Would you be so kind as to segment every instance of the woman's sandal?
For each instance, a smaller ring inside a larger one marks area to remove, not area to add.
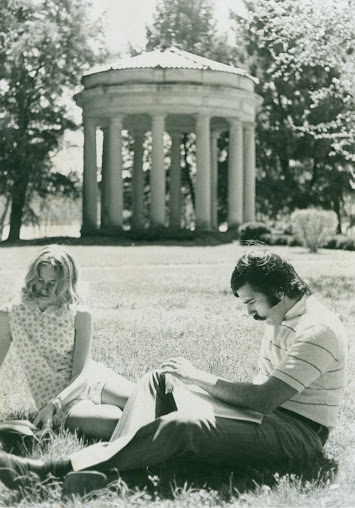
[[[35,426],[27,420],[12,420],[0,422],[0,449],[9,453],[14,453],[17,455],[23,455],[26,449],[27,449],[38,440],[36,433],[37,430]]]

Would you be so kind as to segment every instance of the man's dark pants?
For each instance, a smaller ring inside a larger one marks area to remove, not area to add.
[[[121,419],[110,443],[98,443],[73,454],[71,460],[74,470],[93,469],[104,472],[111,470],[126,471],[152,466],[173,458],[179,458],[218,465],[233,466],[243,465],[262,466],[287,466],[297,464],[301,467],[311,463],[321,453],[323,444],[319,435],[302,421],[279,410],[265,416],[260,424],[211,416],[197,417],[178,413],[171,393],[165,394],[165,376],[157,370],[144,376],[138,383],[126,406]]]

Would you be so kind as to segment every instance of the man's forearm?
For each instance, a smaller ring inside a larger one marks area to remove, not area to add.
[[[264,384],[257,385],[257,384],[229,381],[194,367],[191,362],[181,357],[176,357],[165,361],[162,365],[162,372],[166,374],[171,374],[187,384],[195,384],[202,388],[216,398],[232,405],[246,408],[254,410],[264,414],[270,413],[290,398],[298,391],[286,383],[271,375]]]
[[[194,384],[195,384],[202,388],[216,398],[234,406],[242,407],[254,410],[263,413],[268,412],[268,408],[265,402],[260,385],[253,385],[252,383],[234,382],[229,381],[209,373],[202,371],[198,371]]]

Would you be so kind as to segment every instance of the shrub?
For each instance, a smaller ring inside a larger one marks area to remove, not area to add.
[[[268,233],[261,235],[259,238],[260,241],[267,245],[274,246],[274,245],[287,246],[297,246],[301,245],[299,241],[294,237],[288,234]]]
[[[312,252],[317,252],[318,248],[324,245],[328,236],[335,234],[338,221],[335,212],[322,210],[309,209],[307,210],[296,210],[291,216],[292,231],[295,237],[306,247]]]
[[[355,251],[355,239],[349,237],[345,235],[335,235],[328,237],[325,244],[324,245],[325,248],[332,249],[339,249],[346,250]]]
[[[239,236],[242,243],[249,240],[260,240],[261,235],[271,233],[271,229],[268,226],[261,222],[249,222],[241,225],[238,229]]]

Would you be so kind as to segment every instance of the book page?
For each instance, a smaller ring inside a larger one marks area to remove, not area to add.
[[[172,392],[178,411],[191,415],[201,416],[205,415],[207,416],[213,414],[219,417],[235,419],[253,422],[257,423],[261,423],[263,418],[263,414],[247,409],[234,407],[215,398],[202,389],[195,385],[187,385],[179,381],[177,382],[174,380],[172,387]]]

